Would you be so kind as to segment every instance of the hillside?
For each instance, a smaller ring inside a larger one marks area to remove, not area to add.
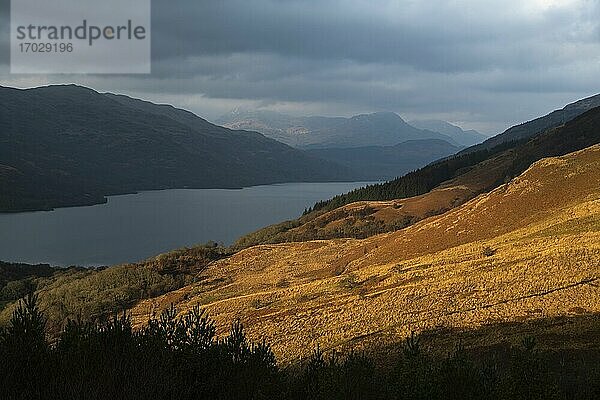
[[[567,105],[560,110],[556,110],[542,117],[511,127],[504,132],[488,139],[482,143],[463,150],[461,153],[468,153],[478,151],[484,149],[491,149],[504,143],[512,142],[530,138],[546,130],[560,126],[586,112],[592,109],[600,106],[600,94],[574,102]]]
[[[99,93],[93,90],[73,85],[44,87],[22,90],[0,86],[0,211],[40,210],[63,206],[95,204],[105,201],[105,195],[143,190],[173,188],[230,188],[273,183],[304,181],[320,182],[324,181],[347,180],[351,177],[349,171],[343,167],[313,157],[255,132],[235,131],[216,126],[187,111],[120,96]]]
[[[24,296],[35,287],[33,283],[37,278],[48,278],[61,271],[60,269],[54,268],[47,264],[33,265],[18,263],[8,263],[0,261],[0,311],[9,303]]]
[[[0,261],[0,291],[9,282],[24,279],[38,277],[42,276],[45,277],[51,276],[57,269],[47,264],[32,265],[19,263],[9,263]]]
[[[404,228],[424,218],[442,213],[453,208],[482,193],[489,191],[526,170],[532,163],[544,157],[559,156],[600,143],[600,108],[595,108],[560,127],[552,129],[527,141],[502,144],[490,150],[483,150],[453,157],[430,165],[390,182],[368,186],[317,204],[313,211],[295,220],[267,227],[239,239],[235,246],[242,248],[258,244],[349,237],[360,238]],[[378,201],[363,201],[369,199],[378,199]]]
[[[344,166],[354,171],[354,176],[361,180],[370,181],[377,181],[395,178],[428,164],[433,160],[444,158],[456,153],[460,148],[443,140],[435,139],[426,139],[424,140],[411,140],[392,146],[375,146],[348,148],[334,148],[307,150],[307,153],[319,158]]]
[[[212,262],[229,255],[229,251],[212,243],[188,248],[177,249],[134,264],[125,264],[99,268],[72,267],[68,268],[56,268],[45,265],[12,264],[0,262],[0,329],[9,320],[18,301],[34,290],[40,297],[40,305],[48,319],[48,327],[52,333],[59,332],[68,320],[82,319],[86,321],[96,321],[132,306],[142,299],[155,297],[180,288],[194,281],[194,276]]]
[[[600,144],[561,157],[541,159],[517,178],[442,215],[429,218],[400,231],[359,240],[348,239],[256,246],[214,263],[198,275],[196,283],[159,297],[139,303],[132,311],[135,323],[143,324],[150,316],[174,303],[181,312],[200,304],[218,322],[218,333],[225,333],[228,321],[240,317],[252,339],[267,339],[280,359],[288,360],[307,355],[318,345],[327,351],[336,348],[361,348],[398,342],[411,331],[462,329],[488,327],[485,340],[489,346],[507,339],[494,326],[499,323],[521,322],[518,332],[536,333],[555,348],[578,346],[597,349],[599,340],[590,330],[583,331],[581,325],[564,323],[549,330],[534,331],[547,325],[536,320],[589,315],[600,312],[600,276],[597,263],[600,256]]]
[[[390,112],[381,112],[356,115],[350,118],[313,116],[309,117],[294,117],[271,111],[245,111],[236,110],[218,119],[217,123],[233,129],[246,129],[258,131],[267,136],[297,148],[304,149],[347,148],[375,146],[393,146],[411,140],[434,139],[443,140],[453,145],[459,145],[449,136],[436,132],[416,128],[408,124],[397,114]]]
[[[471,146],[485,141],[488,137],[474,130],[464,130],[457,126],[441,120],[410,120],[409,124],[420,129],[424,129],[441,133],[450,137],[462,146]]]

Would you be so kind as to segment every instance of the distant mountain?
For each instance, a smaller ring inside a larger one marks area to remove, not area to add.
[[[542,117],[512,127],[500,134],[490,138],[478,145],[465,149],[461,153],[469,153],[485,149],[490,149],[504,143],[530,138],[548,129],[560,126],[586,112],[592,109],[600,106],[600,94],[598,94],[567,105],[562,109],[554,111]]]
[[[294,181],[330,181],[351,179],[351,174],[346,168],[316,158],[255,132],[231,130],[214,125],[189,112],[166,105],[159,105],[123,96],[99,93],[90,89],[73,85],[44,87],[23,90],[0,86],[0,211],[14,211],[48,209],[55,207],[102,203],[105,195],[151,189],[182,188],[229,188]]]
[[[390,112],[381,112],[357,115],[349,118],[339,117],[294,117],[270,111],[245,111],[236,110],[218,119],[216,123],[232,129],[249,129],[258,131],[269,137],[300,149],[337,148],[348,148],[372,146],[392,146],[410,140],[435,139],[443,140],[453,145],[460,145],[450,137],[440,133],[416,128],[408,124],[397,114]]]
[[[372,146],[366,147],[321,149],[307,150],[308,153],[320,158],[334,162],[352,169],[360,180],[386,180],[401,176],[411,171],[424,166],[433,161],[455,154],[460,148],[443,140],[435,139],[427,139],[423,140],[413,140],[401,143],[394,146]]]
[[[461,145],[466,146],[471,146],[485,141],[488,137],[474,130],[464,130],[457,126],[441,120],[414,120],[407,122],[411,125],[415,127],[441,133],[448,136]]]

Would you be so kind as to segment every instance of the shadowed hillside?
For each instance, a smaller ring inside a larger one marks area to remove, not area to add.
[[[59,207],[103,203],[106,195],[153,189],[182,188],[235,188],[254,185],[287,182],[319,182],[351,179],[350,172],[346,168],[311,156],[255,132],[230,130],[211,124],[189,112],[165,105],[158,105],[126,97],[99,93],[90,89],[73,85],[44,87],[22,90],[0,86],[0,212],[49,209]]]
[[[405,174],[417,168],[428,164],[433,160],[438,160],[456,153],[460,148],[442,140],[434,139],[426,140],[411,140],[392,146],[375,146],[351,148],[334,148],[307,150],[306,152],[316,157],[336,163],[354,171],[354,176],[366,181],[381,181],[385,179],[392,179]]]
[[[552,112],[546,115],[510,128],[504,132],[498,135],[488,139],[482,143],[471,147],[462,151],[461,153],[468,153],[484,149],[491,149],[500,144],[530,138],[548,129],[557,127],[562,125],[584,113],[592,109],[600,106],[600,94],[574,102],[567,105],[563,108]]]
[[[464,146],[471,146],[482,142],[488,138],[488,137],[474,130],[464,130],[461,128],[445,121],[437,120],[415,120],[407,122],[411,125],[421,129],[425,129],[441,133],[451,137],[460,144]]]
[[[53,268],[45,265],[35,266],[20,264],[8,264],[0,262],[0,326],[6,324],[20,299],[34,290],[40,298],[39,303],[49,320],[48,327],[52,333],[58,332],[69,319],[81,319],[87,321],[96,321],[132,306],[142,299],[155,297],[182,287],[193,282],[196,275],[210,263],[228,255],[228,250],[211,243],[194,247],[174,250],[135,264],[126,264],[100,268]]]
[[[411,334],[399,343],[387,343],[385,357],[382,351],[333,353],[327,354],[317,347],[309,357],[291,364],[280,364],[266,341],[257,342],[247,339],[242,323],[235,320],[226,336],[217,337],[214,322],[199,307],[178,316],[175,308],[166,309],[159,317],[152,317],[142,329],[132,329],[130,318],[125,314],[100,323],[70,321],[52,345],[46,340],[45,317],[34,296],[27,296],[14,312],[8,326],[0,331],[0,397],[13,400],[52,399],[216,399],[364,400],[407,399],[452,400],[597,399],[600,392],[598,361],[600,352],[587,348],[549,349],[540,346],[536,337],[522,335],[532,328],[526,325],[515,342],[511,326],[494,325],[493,329],[509,340],[499,346],[479,348],[472,339],[487,335],[486,329],[455,332]],[[545,319],[534,325],[549,327],[552,334],[558,333],[552,325],[571,324],[580,329],[575,341],[598,338],[596,333],[585,329],[598,322],[597,316]],[[445,347],[443,342],[432,338],[453,342],[453,348]]]

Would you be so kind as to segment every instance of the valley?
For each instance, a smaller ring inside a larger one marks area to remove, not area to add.
[[[540,132],[531,139],[504,143],[489,150],[484,149],[457,155],[431,164],[423,168],[391,181],[362,188],[317,204],[300,218],[264,228],[241,238],[236,243],[236,248],[259,244],[345,237],[364,238],[375,234],[396,231],[430,216],[442,214],[482,193],[488,192],[523,172],[534,162],[542,158],[563,155],[600,142],[600,109],[595,108],[560,126]]]

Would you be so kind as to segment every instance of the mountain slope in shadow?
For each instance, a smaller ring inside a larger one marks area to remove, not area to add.
[[[563,108],[552,112],[542,117],[511,127],[504,132],[488,139],[482,143],[468,148],[462,151],[462,154],[474,152],[485,149],[491,149],[504,143],[518,141],[530,138],[548,129],[557,127],[562,125],[584,113],[592,109],[600,106],[600,94],[574,102],[567,105]]]
[[[460,148],[443,140],[435,139],[425,139],[423,140],[411,140],[392,146],[375,146],[348,148],[334,148],[306,150],[306,152],[316,157],[337,163],[355,171],[355,175],[359,180],[370,181],[378,181],[395,178],[425,165],[432,161],[444,158],[456,153]]]
[[[411,125],[421,129],[425,129],[441,133],[451,137],[454,140],[461,145],[466,146],[471,146],[485,141],[488,137],[474,130],[464,130],[457,126],[441,120],[414,120],[407,122]]]
[[[90,89],[73,85],[43,87],[23,90],[1,87],[0,95],[0,211],[36,210],[64,206],[93,204],[105,201],[105,195],[143,190],[174,188],[229,188],[286,182],[348,180],[353,177],[347,168],[311,156],[255,132],[229,130],[212,124],[187,111],[121,96],[99,93]]]

